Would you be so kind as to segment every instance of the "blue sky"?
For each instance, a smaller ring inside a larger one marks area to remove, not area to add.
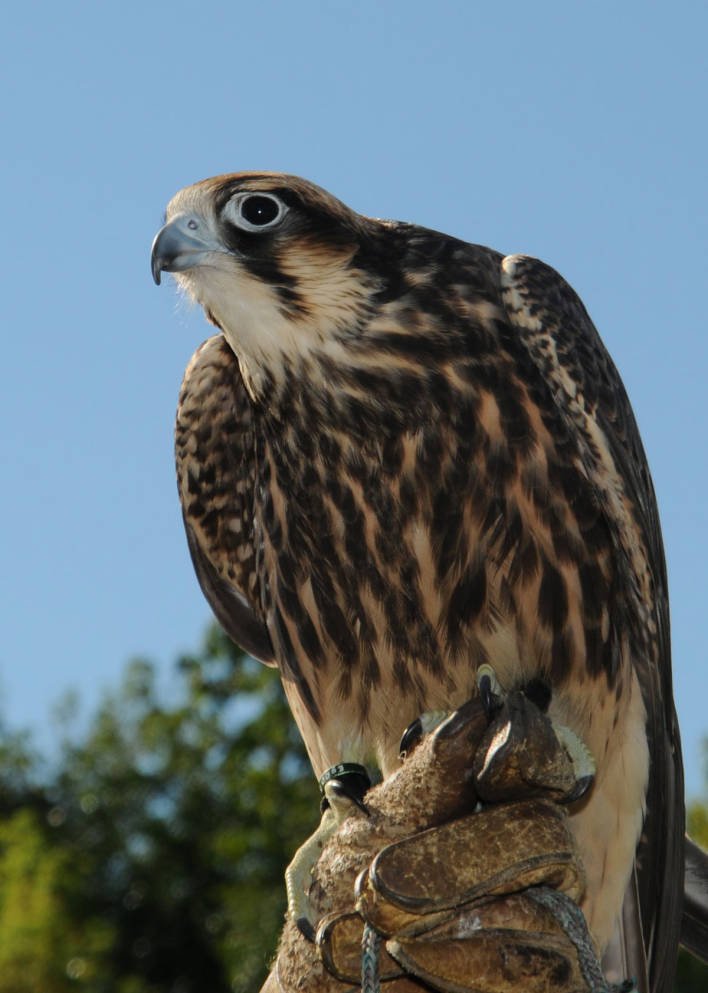
[[[209,615],[190,568],[177,502],[172,457],[172,421],[181,374],[193,349],[209,332],[200,313],[179,302],[169,280],[158,292],[150,280],[148,250],[168,199],[184,184],[224,171],[265,167],[305,175],[364,213],[412,220],[504,251],[536,254],[557,267],[579,290],[622,372],[638,417],[657,487],[670,569],[676,694],[683,732],[689,794],[702,788],[700,741],[708,729],[705,639],[708,525],[705,392],[708,352],[705,304],[708,8],[702,3],[593,3],[357,2],[69,3],[12,4],[4,14],[0,44],[2,221],[0,318],[4,364],[0,395],[2,563],[6,580],[0,606],[0,710],[11,727],[31,726],[49,749],[51,705],[69,688],[79,689],[86,715],[134,654],[159,661],[168,690],[173,657],[197,645]]]

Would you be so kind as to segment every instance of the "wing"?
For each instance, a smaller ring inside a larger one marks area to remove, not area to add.
[[[683,776],[680,743],[672,690],[667,580],[660,526],[654,491],[635,419],[620,377],[579,297],[556,271],[537,260],[523,256],[507,256],[502,263],[502,295],[516,340],[508,346],[523,353],[523,361],[531,363],[550,386],[563,423],[577,441],[580,461],[603,509],[616,546],[617,556],[630,571],[631,583],[644,592],[647,624],[655,629],[652,652],[634,660],[647,714],[650,766],[645,822],[635,861],[635,870],[625,897],[622,919],[622,941],[625,975],[640,977],[647,969],[652,993],[664,993],[672,988],[681,920],[684,834]]]
[[[195,353],[186,370],[179,397],[175,433],[175,445],[178,488],[190,552],[202,590],[221,625],[236,644],[266,665],[276,665],[259,598],[252,514],[255,469],[252,412],[236,358],[220,333],[208,339]]]

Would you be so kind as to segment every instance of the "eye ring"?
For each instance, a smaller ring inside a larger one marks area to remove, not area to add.
[[[241,192],[232,197],[226,206],[225,211],[226,217],[237,227],[248,232],[259,232],[272,229],[282,221],[288,209],[281,199],[272,193],[250,192]]]

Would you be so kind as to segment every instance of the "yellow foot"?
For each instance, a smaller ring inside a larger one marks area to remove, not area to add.
[[[568,727],[551,721],[556,736],[570,759],[577,782],[577,786],[563,802],[569,803],[574,802],[585,794],[594,780],[596,769],[596,763],[590,751],[580,737]]]
[[[319,826],[306,842],[297,850],[285,873],[285,878],[289,918],[293,920],[306,939],[314,941],[316,929],[316,922],[312,920],[311,907],[308,894],[312,870],[316,864],[326,843],[347,817],[357,813],[366,814],[366,809],[362,802],[346,790],[341,781],[332,778],[323,786],[324,800],[324,808]]]
[[[574,789],[568,793],[562,802],[571,803],[583,796],[594,780],[596,765],[592,755],[580,737],[568,727],[557,722],[547,715],[557,739],[563,748],[571,763],[576,782]],[[507,696],[497,677],[492,665],[482,664],[477,671],[476,680],[483,706],[488,716],[499,710]],[[551,699],[551,690],[544,682],[537,680],[522,688],[522,692],[544,713]]]

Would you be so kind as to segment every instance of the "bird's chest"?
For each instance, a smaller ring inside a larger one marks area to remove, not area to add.
[[[365,441],[333,430],[307,431],[303,428],[265,446],[260,465],[258,512],[264,540],[264,562],[272,604],[297,627],[315,625],[318,647],[311,640],[302,647],[316,658],[334,658],[352,666],[360,654],[356,645],[369,646],[381,637],[384,624],[393,633],[404,625],[406,608],[420,607],[420,581],[428,566],[421,562],[415,546],[415,534],[430,522],[430,488],[419,485],[418,440],[407,432],[381,441]]]
[[[264,602],[276,649],[284,665],[309,682],[314,698],[350,701],[358,714],[365,714],[373,692],[389,706],[409,698],[412,708],[461,702],[472,690],[475,666],[486,655],[482,643],[470,635],[474,629],[490,628],[489,580],[484,537],[496,525],[495,490],[481,468],[471,429],[466,435],[443,419],[410,430],[382,431],[370,439],[333,429],[314,431],[293,425],[263,446],[259,458],[258,517],[263,536]]]
[[[607,535],[597,525],[597,513],[584,513],[581,482],[572,476],[573,504],[553,482],[558,453],[538,440],[529,426],[524,435],[501,431],[497,405],[481,399],[471,417],[462,404],[455,419],[443,416],[400,431],[382,423],[367,436],[317,422],[292,420],[259,439],[255,514],[262,604],[288,694],[301,729],[311,727],[319,743],[308,746],[316,766],[341,759],[341,740],[362,738],[385,769],[393,759],[402,729],[423,710],[454,708],[474,693],[474,674],[480,662],[491,662],[505,687],[542,675],[557,689],[565,684],[574,698],[570,675],[590,663],[604,669],[618,641],[609,593],[612,567]]]

